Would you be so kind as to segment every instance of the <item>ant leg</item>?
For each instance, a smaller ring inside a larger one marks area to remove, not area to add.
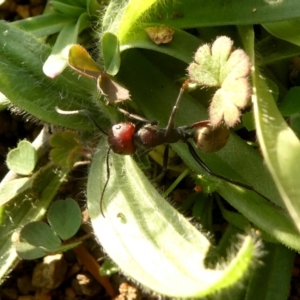
[[[164,151],[163,158],[162,175],[161,173],[162,179],[165,175],[167,170],[168,163],[169,153],[169,144],[166,144]]]
[[[103,130],[92,115],[89,111],[85,109],[70,111],[66,111],[61,109],[57,107],[55,107],[55,110],[60,114],[67,115],[71,115],[82,114],[88,117],[92,122],[104,135],[108,136],[108,133]]]
[[[178,127],[178,129],[186,131],[184,130],[187,130],[197,128],[206,127],[210,125],[210,120],[201,120],[203,121],[198,121],[192,124]]]
[[[165,147],[163,157],[162,173],[157,176],[157,177],[153,180],[157,182],[161,180],[165,176],[167,169],[168,164],[169,150],[169,144],[166,144]],[[141,156],[146,155],[154,149],[152,146],[151,148],[144,151],[139,155]]]
[[[127,111],[123,109],[118,107],[112,106],[113,107],[119,111],[127,117],[134,120],[140,121],[144,123],[148,123],[152,125],[157,125],[158,123],[159,122],[154,120],[152,121],[151,121],[140,116],[135,114],[130,113]]]
[[[168,136],[173,128],[174,128],[174,122],[176,113],[179,107],[179,104],[183,94],[187,86],[190,81],[189,79],[183,83],[181,87],[177,98],[174,106],[173,107],[172,111],[170,115],[166,129],[165,136]]]
[[[106,157],[106,161],[107,175],[106,181],[102,190],[101,196],[100,199],[100,211],[103,217],[105,217],[103,210],[103,206],[104,194],[108,184],[110,177],[110,173],[109,160],[109,156],[111,149],[111,147],[109,147],[107,151]]]
[[[159,182],[162,178],[163,179],[166,174],[167,170],[168,163],[169,151],[169,144],[166,144],[165,147],[163,157],[163,162],[161,175],[160,173],[154,180],[155,182]]]
[[[273,203],[269,200],[269,199],[262,194],[256,190],[251,186],[234,180],[215,173],[206,165],[198,155],[195,150],[191,143],[187,142],[186,143],[187,145],[190,153],[196,161],[209,175],[213,176],[222,180],[249,190],[254,192],[258,195],[262,197],[269,202]]]

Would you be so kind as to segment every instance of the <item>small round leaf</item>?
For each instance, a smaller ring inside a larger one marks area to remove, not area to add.
[[[40,247],[46,250],[51,252],[56,250],[60,247],[61,243],[60,239],[58,237],[55,233],[52,228],[51,228],[45,223],[40,221],[36,221],[28,224],[21,230],[20,235],[20,239],[21,241],[25,241],[30,244],[36,247]]]
[[[9,168],[11,170],[18,174],[23,175],[28,175],[34,170],[37,160],[37,153],[35,149],[31,144],[31,143],[25,140],[18,143],[18,147],[14,149],[9,152],[7,157],[7,161],[6,161]]]
[[[69,51],[68,62],[70,67],[74,69],[76,71],[88,77],[97,78],[101,75],[103,71],[84,48],[82,46],[78,45],[72,45]]]
[[[19,257],[23,259],[30,260],[31,260],[43,257],[47,255],[47,252],[43,251],[41,248],[37,247],[34,246],[26,242],[18,242],[16,245],[16,251]]]
[[[65,200],[59,200],[53,203],[49,209],[48,214],[48,220],[53,229],[57,234],[59,236],[64,240],[68,239],[75,235],[79,228],[81,224],[81,211],[77,203],[72,199],[67,199]]]
[[[113,76],[117,74],[119,70],[120,66],[120,57],[119,42],[117,36],[109,32],[105,32],[103,35],[101,42],[102,50],[102,54],[105,67],[105,71],[109,74]]]

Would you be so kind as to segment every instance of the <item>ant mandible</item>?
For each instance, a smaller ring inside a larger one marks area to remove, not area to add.
[[[198,155],[195,150],[189,139],[193,139],[195,145],[200,151],[210,153],[219,151],[226,145],[229,137],[229,129],[223,124],[216,127],[211,126],[210,121],[206,120],[199,121],[192,124],[175,128],[175,116],[178,109],[183,93],[191,80],[186,80],[182,85],[174,106],[170,115],[166,128],[158,128],[158,121],[150,121],[140,116],[128,112],[118,107],[114,107],[129,118],[143,122],[144,125],[138,128],[132,122],[124,122],[113,125],[107,133],[100,127],[89,111],[85,110],[67,111],[62,110],[56,107],[56,111],[61,114],[84,114],[89,117],[98,129],[104,134],[108,136],[108,141],[109,147],[107,153],[106,163],[107,167],[107,179],[103,188],[100,200],[100,211],[104,217],[103,206],[103,201],[105,190],[109,181],[110,176],[109,161],[109,154],[111,150],[116,153],[122,155],[130,155],[135,153],[138,147],[144,150],[144,154],[149,152],[158,145],[166,144],[163,157],[163,176],[167,170],[169,144],[176,143],[180,141],[186,143],[190,153],[198,164],[210,175],[240,187],[245,188],[254,192],[268,201],[271,201],[251,186],[223,176],[215,173],[208,167]]]

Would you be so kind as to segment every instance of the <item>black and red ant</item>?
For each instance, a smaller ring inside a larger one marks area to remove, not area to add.
[[[252,191],[269,201],[266,197],[249,185],[234,180],[215,173],[208,167],[198,155],[189,140],[192,139],[196,147],[201,151],[210,153],[218,151],[226,145],[229,137],[229,128],[222,124],[217,127],[211,126],[210,121],[206,120],[199,121],[192,124],[175,128],[175,116],[178,109],[180,101],[189,81],[188,79],[182,85],[178,96],[169,118],[168,123],[166,128],[160,128],[157,121],[150,121],[142,117],[128,112],[118,107],[115,108],[131,119],[137,120],[145,124],[139,127],[130,122],[124,122],[113,125],[107,133],[101,128],[91,114],[86,110],[66,111],[56,108],[57,112],[61,114],[84,114],[88,116],[102,133],[108,136],[108,142],[109,146],[106,159],[107,171],[107,179],[104,186],[100,200],[100,211],[104,217],[103,206],[103,201],[105,190],[109,181],[110,176],[109,161],[109,154],[111,150],[120,155],[130,155],[135,153],[138,148],[142,148],[146,154],[157,146],[164,144],[166,145],[163,158],[163,174],[166,172],[168,160],[169,145],[180,141],[186,143],[190,153],[198,164],[210,175],[232,184]]]

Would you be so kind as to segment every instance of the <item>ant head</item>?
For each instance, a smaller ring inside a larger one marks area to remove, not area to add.
[[[210,125],[208,125],[204,127],[195,128],[193,135],[193,139],[195,144],[197,148],[203,152],[210,153],[219,151],[221,149],[227,144],[229,136],[229,130],[226,126],[222,125],[221,125],[217,127],[213,127]]]
[[[125,155],[129,155],[135,153],[136,149],[134,142],[135,125],[131,123],[127,122],[128,123],[120,123],[115,125],[109,130],[108,135],[108,142],[110,147],[115,153]]]

